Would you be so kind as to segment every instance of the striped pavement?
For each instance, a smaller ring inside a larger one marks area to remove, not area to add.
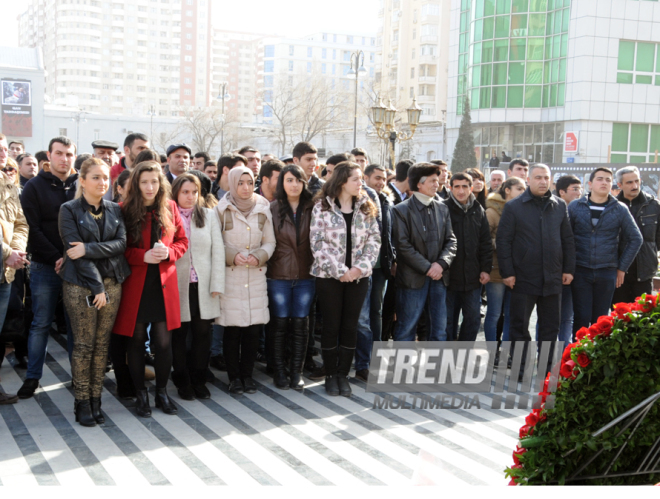
[[[51,336],[41,387],[33,398],[0,407],[0,485],[26,485],[288,485],[506,485],[503,469],[509,465],[526,410],[372,409],[374,394],[364,392],[364,383],[352,379],[353,397],[327,397],[322,383],[309,382],[304,392],[277,390],[259,363],[254,376],[259,388],[255,395],[230,396],[226,373],[215,372],[217,380],[208,385],[213,397],[209,400],[181,401],[171,383],[168,391],[179,408],[178,416],[168,416],[153,407],[153,386],[150,394],[154,417],[147,419],[137,417],[132,403],[115,398],[113,372],[107,373],[102,401],[106,424],[89,429],[75,424],[68,357],[64,348]],[[0,370],[0,389],[14,394],[20,388],[25,371],[13,369],[7,359]]]

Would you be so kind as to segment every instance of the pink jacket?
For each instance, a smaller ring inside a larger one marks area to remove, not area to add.
[[[332,210],[324,211],[320,200],[315,204],[312,214],[310,233],[311,248],[314,257],[314,261],[310,273],[316,277],[340,279],[349,269],[345,266],[346,252],[346,225],[343,215],[332,198],[326,198]],[[369,199],[366,193],[356,201],[353,217],[351,238],[352,246],[352,266],[358,268],[362,271],[362,277],[370,276],[379,256],[381,241],[380,231],[375,217],[366,215],[360,211],[360,207]]]

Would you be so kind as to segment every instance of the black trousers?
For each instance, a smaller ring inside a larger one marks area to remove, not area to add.
[[[225,362],[226,362],[229,380],[251,378],[256,359],[260,336],[263,328],[263,324],[256,324],[245,327],[225,326],[224,331],[223,345]]]
[[[202,319],[199,304],[199,296],[198,283],[189,283],[189,307],[191,318],[190,322],[182,322],[181,327],[172,331],[172,340],[173,380],[178,387],[184,387],[190,385],[190,373],[196,373],[200,377],[199,371],[205,371],[208,364],[211,345],[211,319]],[[187,338],[190,333],[191,341],[190,352],[187,348]],[[200,384],[199,379],[193,384]]]
[[[321,343],[323,350],[335,348],[339,346],[350,349],[355,349],[357,341],[357,328],[359,316],[369,287],[369,279],[345,283],[333,278],[316,278],[316,285],[317,294],[323,317],[323,325]]]
[[[513,289],[510,304],[510,328],[511,352],[513,352],[516,342],[522,341],[526,343],[520,370],[524,368],[527,351],[527,342],[531,341],[529,330],[529,324],[531,313],[536,305],[538,320],[538,333],[539,347],[542,342],[556,342],[558,339],[561,315],[561,294],[542,296],[517,293]],[[551,357],[547,366],[543,366],[547,372],[550,368]]]
[[[613,304],[620,303],[632,303],[635,299],[645,293],[647,294],[651,294],[653,290],[653,279],[642,281],[638,281],[631,273],[626,273],[623,284],[620,288],[615,289],[612,301]]]

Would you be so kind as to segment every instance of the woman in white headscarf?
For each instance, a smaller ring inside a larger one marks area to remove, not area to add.
[[[216,323],[224,326],[224,355],[230,382],[229,391],[234,394],[255,393],[257,388],[252,375],[262,328],[269,320],[266,269],[266,263],[274,252],[276,239],[274,234],[271,214],[268,201],[254,192],[254,177],[251,170],[243,166],[237,166],[230,171],[228,179],[230,190],[220,201],[215,209],[220,221],[225,248],[226,265],[225,272],[225,291],[221,296],[221,311]]]

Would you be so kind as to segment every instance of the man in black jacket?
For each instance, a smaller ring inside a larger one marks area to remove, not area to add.
[[[58,227],[58,218],[60,205],[74,198],[77,173],[71,174],[76,157],[76,147],[68,137],[56,137],[50,141],[48,151],[50,166],[50,172],[40,171],[38,175],[25,185],[21,198],[21,202],[29,227],[28,252],[32,254],[31,269],[31,284],[33,319],[28,338],[28,368],[25,381],[18,392],[19,398],[28,398],[33,395],[42,376],[47,347],[48,337],[55,314],[57,303],[62,287],[62,282],[58,274],[63,262],[63,246]],[[72,335],[69,329],[69,353],[72,349]],[[67,317],[67,330],[70,328]]]
[[[313,195],[320,191],[325,182],[316,175],[316,171],[318,167],[318,150],[314,145],[308,142],[300,142],[293,147],[293,162],[302,168],[308,180],[308,188]]]
[[[530,166],[527,191],[505,205],[498,227],[496,239],[497,255],[503,283],[512,289],[510,313],[510,337],[512,341],[527,341],[531,339],[528,330],[530,316],[535,305],[538,313],[538,337],[540,341],[556,341],[559,333],[562,285],[570,285],[575,269],[575,246],[565,202],[550,193],[551,174],[548,166],[541,164]]]
[[[396,306],[397,320],[394,336],[395,341],[415,341],[415,328],[428,298],[431,322],[428,326],[428,341],[446,341],[446,289],[442,280],[443,274],[449,267],[456,253],[456,240],[452,231],[449,209],[435,196],[439,185],[440,167],[429,163],[422,163],[412,166],[408,173],[408,183],[414,195],[393,208],[393,241],[397,258],[396,282],[397,288]]]
[[[657,253],[660,248],[660,232],[658,225],[660,221],[660,204],[657,199],[641,190],[641,181],[638,168],[634,166],[627,166],[616,171],[617,184],[622,189],[616,198],[628,207],[643,237],[643,243],[636,256],[625,275],[623,283],[614,293],[612,303],[618,303],[623,302],[628,303],[632,302],[643,294],[651,294],[653,290],[653,280],[658,268],[658,258]],[[623,249],[620,242],[620,253]]]
[[[382,329],[383,302],[392,264],[394,260],[394,250],[391,237],[392,225],[392,201],[386,189],[386,169],[377,163],[365,167],[365,183],[377,194],[381,208],[381,247],[379,257],[373,270],[370,289],[360,314],[358,325],[358,337],[355,358],[356,377],[366,382],[368,378],[368,370],[370,362],[372,346],[374,341],[381,341]]]
[[[493,251],[489,224],[484,210],[472,193],[473,180],[471,176],[465,173],[456,173],[450,180],[449,199],[443,201],[449,209],[453,231],[457,241],[456,255],[445,277],[447,283],[447,340],[452,341],[475,341],[479,330],[480,322],[481,286],[489,283]],[[459,331],[458,327],[459,315],[462,310],[463,320]]]

